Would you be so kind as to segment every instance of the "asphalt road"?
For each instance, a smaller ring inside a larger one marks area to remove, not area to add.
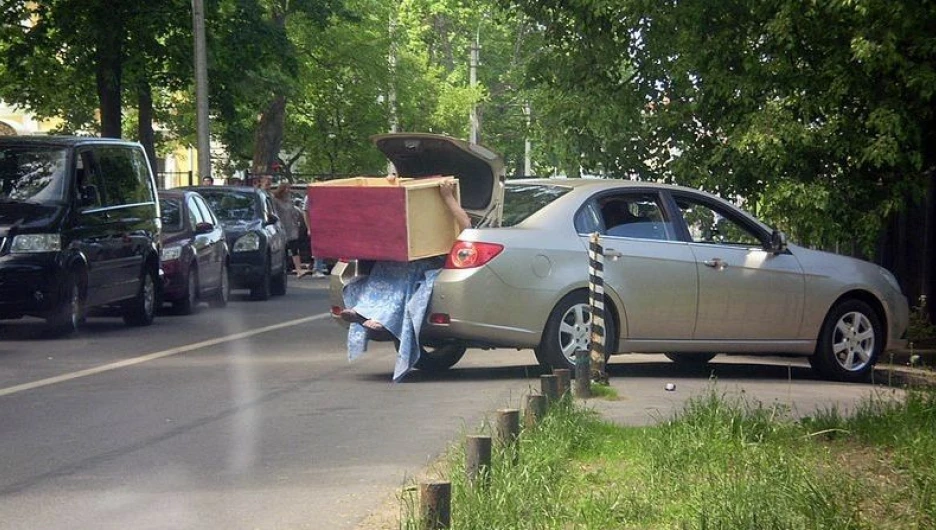
[[[127,328],[119,318],[92,318],[84,331],[70,339],[48,339],[37,319],[0,323],[0,526],[6,529],[354,529],[463,434],[476,433],[497,408],[521,407],[527,394],[539,389],[539,372],[531,351],[471,351],[452,371],[434,376],[417,372],[398,385],[390,383],[395,353],[385,344],[376,344],[359,360],[349,364],[344,347],[344,331],[328,317],[326,281],[309,278],[291,281],[287,296],[254,303],[237,294],[227,309],[202,308],[195,316],[161,315],[150,328]],[[658,421],[674,413],[688,397],[713,385],[765,401],[778,400],[801,412],[830,405],[848,407],[876,390],[870,385],[843,385],[816,380],[800,360],[727,357],[699,370],[677,367],[661,356],[623,356],[609,368],[619,401],[589,403],[613,420],[632,425]],[[665,391],[666,382],[675,382],[676,391]]]

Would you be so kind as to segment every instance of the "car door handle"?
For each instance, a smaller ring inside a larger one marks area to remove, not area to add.
[[[719,258],[714,258],[709,260],[705,260],[703,263],[707,266],[713,268],[717,270],[724,270],[728,265],[726,262]]]
[[[605,248],[603,254],[605,258],[609,258],[613,260],[616,260],[623,257],[623,253],[617,251],[613,248]]]

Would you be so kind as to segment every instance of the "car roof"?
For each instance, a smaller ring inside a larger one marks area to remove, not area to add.
[[[51,146],[72,147],[91,144],[96,145],[106,144],[117,145],[140,145],[136,142],[114,138],[92,137],[85,137],[62,135],[16,135],[12,136],[0,136],[0,145],[44,145]]]

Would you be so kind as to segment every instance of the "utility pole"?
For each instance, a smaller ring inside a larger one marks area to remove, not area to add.
[[[196,113],[198,166],[199,180],[211,174],[210,136],[209,129],[207,64],[205,33],[205,20],[203,0],[192,0],[194,45],[195,55]]]
[[[479,42],[480,24],[471,48],[470,67],[470,85],[473,90],[477,87],[477,69],[479,62],[479,54],[480,44]],[[477,144],[479,141],[479,126],[478,106],[476,102],[471,108],[470,119],[470,133],[469,144]]]
[[[531,123],[531,107],[528,101],[524,104],[523,111],[525,115],[527,128],[525,136],[524,177],[528,177],[532,176],[531,149],[530,133]]]
[[[397,114],[396,73],[398,51],[396,37],[398,8],[398,4],[395,3],[390,13],[389,26],[389,55],[388,59],[389,69],[389,90],[388,97],[390,128],[390,132],[394,133],[399,132],[399,119]]]

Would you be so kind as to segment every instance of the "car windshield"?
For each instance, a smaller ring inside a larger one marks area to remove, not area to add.
[[[0,146],[0,201],[19,201],[45,204],[63,202],[65,197],[66,148],[45,146]]]
[[[179,232],[183,230],[182,215],[182,208],[181,201],[174,199],[159,199],[163,230],[165,232]]]
[[[199,190],[218,218],[223,222],[255,220],[258,216],[255,207],[254,196],[252,193],[224,190]]]
[[[554,185],[532,184],[518,184],[514,185],[508,183],[505,187],[502,227],[515,226],[563,195],[569,192],[570,188]]]

